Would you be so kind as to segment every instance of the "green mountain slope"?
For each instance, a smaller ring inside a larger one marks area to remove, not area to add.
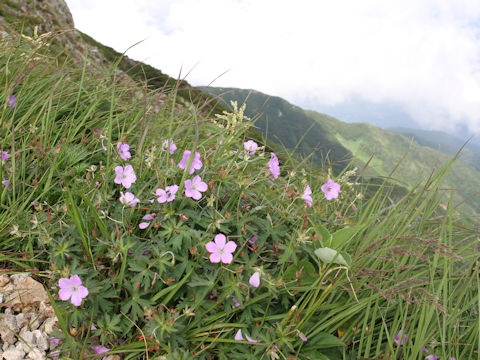
[[[233,101],[243,104],[246,100],[246,115],[256,120],[256,125],[268,139],[281,143],[288,149],[292,149],[299,144],[296,153],[305,156],[314,153],[313,158],[314,162],[320,164],[330,161],[335,170],[342,170],[352,158],[352,153],[343,146],[329,133],[325,131],[321,123],[316,122],[300,108],[279,97],[270,96],[257,91],[231,88],[199,87],[202,91],[218,97],[220,102],[227,106]]]
[[[439,151],[418,144],[402,135],[381,129],[372,125],[361,123],[345,123],[331,117],[312,111],[305,111],[308,115],[316,120],[345,147],[358,157],[361,161],[366,162],[373,155],[369,168],[379,175],[388,176],[396,166],[400,162],[392,177],[399,180],[404,185],[411,186],[427,178],[432,171],[447,163],[452,157]],[[454,163],[444,183],[446,193],[451,189],[455,189],[454,202],[459,203],[472,196],[480,190],[480,173],[472,167],[459,160]],[[464,211],[471,211],[480,212],[480,200],[476,198],[463,205]]]
[[[465,144],[466,140],[462,140],[458,138],[440,131],[433,131],[416,129],[402,128],[392,128],[387,130],[389,130],[400,133],[413,140],[420,145],[429,147],[435,150],[437,150],[450,155],[455,155],[462,146],[465,146],[460,156],[461,160],[471,166],[480,172],[480,147],[470,142]]]
[[[327,156],[337,169],[341,169],[354,157],[353,164],[361,168],[368,162],[364,175],[388,177],[400,162],[392,177],[397,184],[409,188],[426,179],[431,172],[448,162],[452,157],[428,147],[419,145],[403,135],[381,129],[372,125],[361,123],[345,123],[327,115],[311,111],[306,111],[289,103],[282,98],[270,96],[257,91],[231,88],[201,87],[201,90],[217,96],[227,107],[231,100],[240,103],[247,102],[246,112],[249,117],[256,118],[256,126],[269,138],[282,143],[288,148],[292,149],[302,140],[296,152],[302,155],[307,155],[314,151],[313,162],[323,161]],[[474,168],[461,161],[456,161],[452,170],[445,181],[445,189],[455,189],[454,202],[459,203],[472,196],[480,189],[480,173]],[[462,205],[463,212],[480,213],[480,199],[473,199]]]

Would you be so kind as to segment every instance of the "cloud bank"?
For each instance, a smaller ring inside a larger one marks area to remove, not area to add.
[[[176,78],[182,68],[183,75],[190,70],[187,80],[194,85],[206,85],[226,71],[213,85],[250,88],[285,98],[298,105],[315,103],[328,106],[339,104],[353,97],[372,102],[394,102],[401,105],[417,121],[426,127],[448,130],[457,125],[468,126],[471,132],[480,134],[480,2],[475,0],[402,0],[327,1],[307,0],[288,1],[280,0],[168,0],[157,1],[139,0],[135,2],[124,0],[67,0],[77,28],[121,52],[141,40],[145,41],[128,51],[130,57],[147,62]]]

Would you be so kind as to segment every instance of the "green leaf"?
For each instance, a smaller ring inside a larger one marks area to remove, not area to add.
[[[335,336],[324,332],[321,332],[313,337],[308,339],[308,347],[305,349],[313,349],[317,350],[320,349],[324,349],[342,346],[346,345],[342,340]]]
[[[323,245],[332,243],[331,242],[331,240],[332,236],[326,228],[320,223],[314,223],[312,219],[309,218],[309,221],[313,228],[315,229],[316,233],[321,235],[322,239],[321,240],[321,244]]]
[[[335,263],[341,265],[347,266],[348,267],[350,266],[346,259],[338,252],[336,250],[326,247],[324,248],[320,248],[315,250],[315,254],[321,260],[326,263]]]
[[[332,236],[330,246],[335,249],[341,249],[343,246],[345,244],[357,233],[363,228],[363,225],[356,225],[358,226],[344,228],[333,233]]]

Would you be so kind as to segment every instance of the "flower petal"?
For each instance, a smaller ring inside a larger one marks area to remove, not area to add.
[[[232,262],[233,258],[232,254],[230,253],[223,253],[221,256],[221,261],[226,264],[230,264]]]
[[[235,340],[240,341],[244,341],[245,339],[243,338],[241,329],[239,329],[236,334],[234,338]]]
[[[232,253],[236,250],[237,246],[236,242],[230,241],[224,245],[224,251],[231,253]]]
[[[212,263],[219,263],[221,259],[221,256],[216,252],[212,253],[211,253],[209,258]]]
[[[59,291],[59,297],[62,301],[66,301],[67,300],[71,297],[73,293],[73,289],[70,287],[64,287],[66,288],[61,288]]]
[[[212,241],[211,241],[206,244],[206,248],[208,252],[213,253],[218,251],[218,248],[216,243]]]
[[[226,236],[224,234],[220,233],[216,235],[214,239],[215,243],[218,246],[216,247],[223,248],[225,246],[226,240]]]

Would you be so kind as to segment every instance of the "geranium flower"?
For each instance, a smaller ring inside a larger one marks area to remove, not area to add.
[[[335,199],[338,198],[339,193],[341,186],[333,181],[334,180],[329,179],[326,184],[322,185],[321,189],[324,193],[327,200]]]
[[[167,186],[164,190],[160,188],[156,189],[156,195],[158,195],[157,201],[160,203],[169,202],[173,201],[175,199],[175,195],[178,190],[179,187],[177,185],[173,185],[171,186]]]
[[[191,165],[189,169],[189,174],[193,174],[194,171],[197,170],[201,169],[203,165],[201,161],[200,160],[200,154],[196,151]],[[185,150],[182,159],[178,165],[181,169],[185,169],[189,158],[191,154],[191,151],[187,150]]]
[[[107,148],[104,143],[106,140],[108,143],[108,139],[103,133],[100,129],[96,129],[96,131],[95,131],[99,136],[99,137],[101,140],[102,147],[104,151],[107,151]]]
[[[133,207],[138,203],[141,201],[139,199],[135,197],[135,195],[129,192],[127,192],[124,194],[123,192],[119,192],[121,193],[121,196],[119,200],[123,205]]]
[[[177,147],[175,143],[174,143],[172,138],[168,139],[170,140],[164,140],[162,144],[162,151],[167,151],[167,147],[169,147],[169,151],[171,155],[172,154],[176,151]]]
[[[15,96],[11,96],[8,101],[7,104],[8,107],[12,107],[13,110],[16,106],[17,105]]]
[[[125,167],[119,166],[115,167],[115,171],[116,175],[114,182],[118,184],[122,184],[126,189],[130,188],[131,184],[135,182],[136,180],[136,176],[133,169],[132,165],[126,165]]]
[[[278,177],[280,174],[280,170],[278,158],[276,157],[275,153],[271,153],[271,158],[269,161],[269,169],[274,179],[278,178]]]
[[[150,224],[150,221],[154,220],[156,214],[146,214],[142,219],[147,221],[149,222],[142,222],[139,224],[139,228],[143,230],[143,229],[147,228]]]
[[[7,161],[9,158],[8,152],[0,151],[2,160]]]
[[[307,204],[307,205],[311,207],[313,203],[313,200],[311,196],[310,196],[312,193],[311,188],[307,185],[306,189],[304,191],[302,198]]]
[[[257,288],[260,284],[260,274],[257,270],[250,278],[249,280],[249,284]]]
[[[438,356],[436,355],[428,355],[426,358],[426,360],[438,360]]]
[[[125,161],[131,158],[131,155],[129,151],[129,146],[127,143],[123,144],[122,142],[118,142],[117,145],[118,153],[121,158]]]
[[[94,347],[94,352],[95,354],[99,354],[106,353],[110,351],[111,350],[107,348],[99,345],[98,345]],[[106,356],[101,359],[104,360],[108,357]]]
[[[234,338],[235,340],[240,341],[245,341],[245,339],[243,337],[241,329],[239,329],[236,334]],[[248,339],[246,340],[253,343],[258,343],[260,340],[253,339],[251,338],[247,335],[244,336]]]
[[[4,180],[1,182],[4,187],[8,185],[9,184],[9,180]]]
[[[232,302],[233,300],[234,305],[230,306],[233,308],[231,309],[234,309],[240,306],[241,305],[236,298],[237,297],[232,297]]]
[[[83,298],[85,298],[88,294],[88,290],[86,287],[82,286],[82,282],[78,275],[72,275],[69,279],[65,278],[60,278],[58,284],[60,288],[59,293],[60,300],[67,301],[69,298],[74,306],[80,306]]]
[[[254,155],[256,152],[257,147],[258,149],[258,144],[252,140],[250,140],[244,143],[244,151],[249,155]]]
[[[215,236],[214,241],[211,241],[206,244],[206,250],[211,253],[209,258],[212,263],[218,263],[221,261],[222,263],[229,264],[232,262],[233,258],[232,254],[235,250],[237,246],[233,241],[226,242],[226,236],[220,233]]]
[[[394,340],[394,342],[397,346],[400,345],[400,346],[404,345],[404,342],[406,342],[408,338],[408,336],[406,333],[403,338],[404,339],[400,339],[402,338],[402,333],[400,332],[398,332]]]
[[[205,192],[208,188],[208,185],[204,182],[201,179],[199,175],[197,175],[191,180],[189,179],[185,181],[185,194],[187,197],[191,197],[196,200],[198,200],[202,197],[201,192]]]

